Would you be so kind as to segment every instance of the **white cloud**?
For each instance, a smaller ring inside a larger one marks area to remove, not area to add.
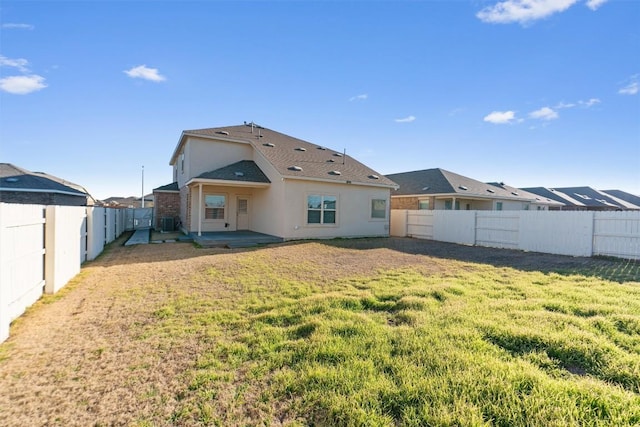
[[[24,76],[12,76],[0,79],[0,90],[13,94],[24,95],[46,88],[47,86],[44,82],[45,78],[38,75],[26,75]]]
[[[559,117],[558,113],[549,107],[543,107],[530,113],[529,114],[530,117],[535,119],[548,120],[553,120],[558,118]]]
[[[502,112],[498,111],[494,111],[484,117],[484,121],[495,124],[504,124],[511,123],[515,118],[515,111],[508,111]]]
[[[151,81],[158,82],[165,81],[166,79],[165,77],[159,74],[158,69],[150,68],[145,65],[139,65],[141,66],[133,67],[129,70],[124,71],[129,77],[136,78],[140,78]]]
[[[486,23],[510,23],[517,22],[522,24],[547,17],[555,13],[563,12],[579,0],[505,0],[494,5],[486,7],[476,14],[477,18]]]
[[[5,23],[0,26],[4,29],[20,29],[33,30],[34,26],[29,24],[19,23]]]
[[[574,103],[567,103],[561,102],[552,108],[556,109],[563,109],[572,108],[576,106],[576,104]]]
[[[365,100],[369,97],[368,96],[367,94],[359,94],[361,95],[357,95],[350,98],[349,101],[354,101]]]
[[[20,58],[18,59],[11,59],[0,55],[0,67],[12,67],[16,68],[22,72],[29,72],[28,66],[28,60]]]
[[[588,8],[594,11],[598,9],[601,5],[607,2],[609,0],[587,0],[586,5]]]
[[[636,95],[640,89],[640,84],[638,84],[638,78],[639,74],[635,74],[629,78],[629,83],[617,92],[621,95]]]
[[[600,99],[596,98],[592,98],[586,101],[578,101],[578,104],[583,107],[588,108],[593,106],[601,102]]]
[[[395,122],[400,123],[407,123],[412,122],[416,120],[416,117],[412,115],[406,117],[405,118],[395,119]]]

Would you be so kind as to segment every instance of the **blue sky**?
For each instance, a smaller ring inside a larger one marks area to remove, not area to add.
[[[640,2],[634,0],[378,1],[238,1],[234,2],[110,1],[3,1],[0,5],[0,160],[34,171],[44,171],[85,186],[96,197],[141,195],[141,168],[145,169],[145,194],[173,179],[168,163],[182,130],[242,124],[247,121],[350,154],[383,174],[438,167],[482,181],[502,181],[516,187],[586,186],[640,193]]]

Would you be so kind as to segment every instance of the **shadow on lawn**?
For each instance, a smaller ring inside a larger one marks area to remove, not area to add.
[[[611,258],[595,257],[576,257],[506,249],[502,249],[473,246],[419,239],[389,237],[391,238],[338,239],[328,241],[324,243],[337,247],[363,250],[385,248],[415,255],[423,255],[437,258],[492,265],[496,267],[506,267],[526,271],[539,271],[545,273],[556,273],[564,275],[576,274],[596,277],[621,283],[630,282],[640,282],[640,261]]]
[[[293,246],[306,244],[310,242],[319,243],[333,247],[360,250],[387,249],[417,255],[504,267],[525,271],[536,271],[566,275],[576,274],[595,277],[620,283],[631,282],[640,282],[640,261],[594,257],[575,257],[514,250],[462,245],[421,239],[392,237],[386,238],[367,238],[293,241],[263,245],[247,248],[200,248],[192,243],[168,243],[128,246],[122,246],[129,236],[125,234],[109,245],[97,259],[87,264],[96,264],[109,265],[172,261],[212,255],[241,253],[257,251],[272,247]]]

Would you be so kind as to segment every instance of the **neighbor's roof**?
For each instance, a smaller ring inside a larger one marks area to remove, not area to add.
[[[540,196],[540,195],[521,189],[507,185],[503,183],[492,182],[488,184],[490,184],[506,190],[512,193],[516,192],[521,196],[526,198],[532,200],[533,203],[544,204],[550,206],[560,207],[565,205],[565,203],[549,198]]]
[[[81,186],[66,181],[60,178],[40,172],[32,172],[18,167],[9,163],[0,163],[0,191],[40,192],[65,194],[75,196],[88,197],[88,192],[79,190]]]
[[[249,143],[285,178],[294,178],[353,183],[394,188],[397,184],[351,157],[337,151],[274,131],[254,124],[244,124],[244,125],[184,131],[169,164],[174,164],[188,136],[209,138],[224,141],[244,143]]]
[[[475,198],[519,200],[526,201],[535,201],[539,203],[549,203],[541,200],[535,200],[536,196],[525,192],[521,192],[517,189],[499,184],[495,185],[479,181],[439,168],[429,169],[386,175],[400,185],[399,189],[392,193],[392,196],[409,195],[457,195]]]
[[[222,180],[227,181],[254,182],[263,183],[270,183],[270,181],[260,168],[253,161],[243,160],[227,166],[211,171],[203,173],[194,179]]]
[[[611,196],[616,198],[616,201],[620,200],[632,205],[631,209],[640,209],[640,196],[636,195],[620,190],[603,190],[603,192]]]
[[[521,190],[529,192],[537,195],[541,197],[551,199],[556,201],[562,203],[567,206],[572,206],[585,207],[585,204],[573,198],[568,195],[554,189],[543,187],[531,187],[529,188],[522,188]]]
[[[617,202],[609,196],[590,187],[584,186],[582,187],[575,187],[553,188],[557,191],[559,191],[583,203],[584,205],[592,207],[604,207],[618,209],[624,209],[625,206]]]

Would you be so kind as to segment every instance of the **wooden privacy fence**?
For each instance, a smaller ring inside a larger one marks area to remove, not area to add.
[[[573,256],[588,256],[601,255],[640,260],[640,211],[604,212],[552,211],[466,211],[444,210],[391,210],[391,236],[406,236],[462,244],[522,250]]]
[[[19,316],[44,293],[51,294],[55,293],[80,271],[80,267],[83,262],[94,259],[103,251],[105,245],[116,239],[124,230],[124,215],[122,210],[90,207],[52,206],[12,204],[0,203],[0,343],[8,338],[10,322]]]

